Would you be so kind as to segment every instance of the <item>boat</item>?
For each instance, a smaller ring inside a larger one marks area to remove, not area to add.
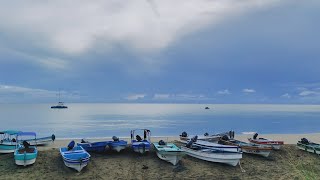
[[[302,138],[300,142],[299,140],[297,144],[298,149],[313,153],[314,153],[319,155],[320,153],[320,144],[315,143],[310,141],[305,138]]]
[[[267,145],[271,147],[276,150],[279,150],[284,143],[284,141],[272,140],[273,139],[259,138],[257,140],[258,133],[255,133],[253,137],[254,138],[248,138],[248,141],[252,143],[258,144]]]
[[[21,136],[34,136],[34,139],[36,139],[36,133],[34,132],[19,132],[16,137],[17,137],[16,148],[14,152],[14,156],[15,162],[17,165],[27,166],[35,163],[38,153],[37,147],[35,146],[30,146],[30,145],[27,141],[23,141],[22,140],[22,144],[21,144],[17,142],[21,142],[20,140],[18,139],[23,137]]]
[[[176,165],[177,165],[182,158],[185,154],[186,153],[175,145],[176,144],[170,143],[166,143],[162,140],[161,140],[157,143],[153,143],[154,147],[155,147],[157,156],[161,159],[171,163],[171,164]]]
[[[109,145],[109,141],[93,142],[86,141],[83,139],[82,138],[81,143],[77,143],[77,145],[82,147],[85,150],[89,152],[103,152],[105,151],[107,146]]]
[[[150,151],[151,143],[151,139],[150,141],[151,134],[150,130],[146,129],[134,129],[136,130],[131,130],[131,145],[134,152],[138,152],[138,153],[142,154],[146,153]],[[135,136],[135,135],[137,131],[143,131],[143,139],[138,135]]]
[[[50,136],[45,137],[34,139],[27,139],[26,141],[31,145],[42,146],[47,145],[55,141],[55,137],[56,138],[54,134],[53,134]]]
[[[119,138],[115,136],[112,137],[113,141],[109,141],[109,145],[110,149],[114,150],[115,151],[119,152],[127,147],[127,141],[121,140],[119,140]]]
[[[185,151],[187,155],[203,160],[211,162],[214,162],[227,164],[232,166],[236,166],[240,161],[241,158],[242,160],[242,152],[240,151],[234,152],[236,151],[223,150],[225,149],[209,148],[200,147],[197,145],[192,144],[197,141],[196,137],[190,140],[186,146],[181,146],[181,150]]]
[[[211,109],[209,107],[205,107],[205,109]]]
[[[0,131],[0,153],[13,153],[15,151],[16,147],[16,138],[17,134],[21,131],[11,130]]]
[[[60,148],[60,153],[66,166],[74,169],[78,171],[79,172],[85,167],[86,167],[89,162],[90,158],[91,157],[89,153],[80,146],[75,146],[74,147],[75,143],[74,141],[71,141],[67,147],[64,147]]]
[[[233,139],[229,139],[221,138],[219,142],[219,144],[229,145],[241,147],[241,148],[244,153],[253,154],[259,155],[264,157],[268,157],[272,151],[273,150],[272,147],[267,146],[258,144],[250,143],[248,143]]]
[[[197,140],[201,140],[213,142],[218,142],[219,140],[222,136],[221,134],[217,134],[209,135],[208,133],[204,133],[204,135],[202,136],[198,136],[197,134]],[[183,131],[181,135],[179,135],[180,139],[179,141],[182,143],[186,144],[191,139],[190,137],[195,137],[191,135],[191,136],[188,135],[187,132]]]
[[[52,109],[63,109],[68,108],[66,105],[65,106],[63,102],[58,102],[58,104],[54,106],[51,106]]]
[[[241,147],[238,146],[226,145],[210,142],[208,141],[198,140],[192,143],[193,146],[196,146],[200,148],[207,149],[213,149],[222,151],[231,152],[242,152],[242,151]]]
[[[68,108],[65,104],[64,106],[64,102],[60,101],[60,90],[58,95],[59,97],[59,101],[57,105],[53,106],[50,107],[53,109],[64,109]]]

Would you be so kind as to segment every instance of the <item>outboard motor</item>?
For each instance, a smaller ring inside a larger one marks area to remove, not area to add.
[[[30,144],[26,141],[24,139],[23,144],[23,145],[25,149],[29,149]]]
[[[72,140],[68,145],[67,148],[68,146],[68,150],[69,152],[72,148],[73,150],[74,144],[75,146],[75,141]]]
[[[16,139],[14,138],[12,138],[12,142],[16,142]]]
[[[206,132],[205,134],[204,132],[204,136],[208,136],[210,135]]]
[[[222,140],[226,141],[230,140],[229,139],[228,135],[225,135],[221,137]]]
[[[301,141],[302,144],[309,144],[309,140],[305,138],[302,138]]]
[[[232,138],[233,140],[235,136],[235,132],[233,130],[231,134],[232,134],[231,140]]]
[[[162,140],[161,140],[157,143],[160,145],[166,145],[166,143]]]
[[[112,137],[113,141],[117,141],[118,143],[119,139],[117,136],[114,136]]]
[[[182,132],[181,136],[183,137],[187,137],[188,136],[187,132],[183,131],[185,132]]]
[[[51,137],[54,142],[56,138],[54,134],[53,133]]]
[[[253,139],[257,139],[258,133],[255,133],[253,137]]]
[[[142,141],[142,138],[138,135],[136,135],[136,139],[138,142]]]
[[[197,141],[198,136],[196,136],[192,138],[191,139],[187,144],[186,147],[190,148],[193,143]]]
[[[88,142],[83,139],[81,139],[81,143],[86,143]]]

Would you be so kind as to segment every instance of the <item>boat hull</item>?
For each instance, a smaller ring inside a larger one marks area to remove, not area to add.
[[[174,166],[177,165],[185,154],[185,152],[184,151],[176,152],[161,152],[157,151],[156,153],[159,158],[170,163],[174,165]]]
[[[233,153],[227,152],[213,153],[209,151],[194,150],[186,147],[181,147],[181,149],[185,151],[187,155],[203,160],[211,162],[222,163],[227,164],[232,166],[236,166],[239,162],[242,157],[242,153]]]
[[[313,143],[308,145],[300,143],[297,143],[298,149],[303,150],[308,152],[318,154],[319,156],[320,152],[320,145],[318,144]],[[314,147],[314,146],[318,146],[319,147]]]
[[[106,149],[106,145],[107,147],[109,142],[107,141],[103,141],[105,142],[101,142],[87,143],[77,143],[77,145],[82,147],[85,150],[89,152],[104,152]]]
[[[73,162],[65,161],[64,159],[64,162],[65,166],[66,166],[73,169],[77,170],[79,172],[85,167],[88,165],[88,161],[84,162],[80,163],[82,162]]]
[[[109,147],[113,150],[117,152],[119,152],[127,147],[127,141],[119,140],[121,141],[110,141],[109,143]]]
[[[35,163],[38,153],[37,149],[35,148],[37,147],[30,147],[30,149],[34,149],[32,153],[25,152],[23,153],[19,153],[19,149],[21,148],[15,150],[14,155],[15,163],[18,165],[25,166],[30,165],[34,163]]]
[[[258,155],[265,157],[268,157],[273,149],[270,147],[264,145],[249,143],[247,143],[235,140],[229,141],[220,140],[220,143],[228,145],[237,146],[241,147],[241,148],[244,153]]]
[[[276,150],[279,150],[284,143],[283,141],[277,141],[269,139],[256,139],[248,138],[248,141],[255,144],[263,145],[271,147]]]
[[[77,146],[72,149],[73,150],[69,150],[66,148],[60,148],[60,153],[63,159],[65,165],[70,168],[77,170],[79,172],[85,167],[88,165],[91,155],[80,146]]]
[[[0,144],[0,153],[13,153],[15,151],[16,147],[16,145],[12,145]]]
[[[141,141],[143,142],[134,142],[132,143],[132,147],[133,151],[138,153],[142,154],[146,153],[150,151],[150,142],[146,141]]]

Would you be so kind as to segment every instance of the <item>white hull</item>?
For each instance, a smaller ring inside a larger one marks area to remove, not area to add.
[[[88,162],[79,164],[69,163],[64,161],[64,164],[68,167],[72,168],[78,171],[79,172],[86,166],[87,166],[88,163],[86,163]]]
[[[272,145],[272,148],[276,150],[279,150],[281,147],[281,145]]]
[[[141,153],[139,154],[143,154],[150,151],[148,150],[150,149],[145,148],[147,149],[139,148],[134,148],[134,152]]]
[[[11,150],[4,150],[0,149],[0,153],[14,153],[15,149]]]
[[[110,148],[113,150],[119,152],[127,147],[125,146],[115,146]]]
[[[27,160],[15,160],[15,163],[18,165],[25,166],[30,165],[35,163],[36,159],[35,157],[35,159]]]
[[[243,147],[242,151],[245,153],[252,154],[260,155],[264,157],[268,157],[270,155],[271,151],[257,150],[252,150],[244,149]]]
[[[239,162],[242,157],[242,153],[215,153],[205,152],[198,150],[193,150],[188,148],[182,147],[180,148],[185,151],[188,155],[193,157],[207,161],[214,162],[222,163],[227,164],[232,166],[236,166]]]
[[[40,141],[42,140],[37,140],[36,143],[33,139],[33,141],[28,141],[28,143],[31,143],[29,144],[33,146],[38,145],[38,146],[41,145],[47,145],[53,142],[52,140],[46,140]]]
[[[177,165],[182,158],[183,157],[183,153],[182,155],[173,154],[175,155],[164,154],[166,155],[161,154],[158,152],[156,153],[159,158],[165,161],[169,162],[174,165]]]

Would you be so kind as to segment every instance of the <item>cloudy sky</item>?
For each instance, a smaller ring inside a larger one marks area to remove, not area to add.
[[[315,104],[320,103],[320,1],[316,0],[196,0],[105,0],[89,1],[85,0],[23,1],[12,0],[1,2],[0,11],[0,103],[56,102],[59,89],[65,102],[141,102],[198,103],[292,103]]]

